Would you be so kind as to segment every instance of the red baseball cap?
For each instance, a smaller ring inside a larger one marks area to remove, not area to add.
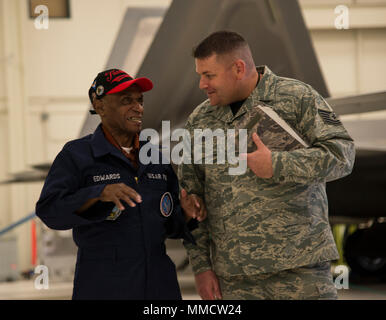
[[[119,69],[108,69],[110,70],[103,71],[98,74],[89,90],[89,97],[92,104],[92,94],[95,93],[97,98],[99,99],[106,95],[120,92],[135,84],[139,86],[142,92],[150,91],[153,87],[153,84],[149,78],[143,77],[134,79],[129,75],[125,72]],[[95,110],[90,110],[91,113],[95,114]]]

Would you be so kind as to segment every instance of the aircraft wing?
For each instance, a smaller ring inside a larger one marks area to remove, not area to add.
[[[331,106],[338,115],[354,114],[361,113],[378,111],[386,109],[386,90],[381,92],[377,92],[366,94],[347,96],[349,97],[333,98],[327,98],[326,100]]]

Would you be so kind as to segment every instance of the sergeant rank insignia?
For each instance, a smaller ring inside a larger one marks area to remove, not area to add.
[[[163,194],[160,201],[160,211],[163,217],[168,217],[171,215],[173,208],[173,200],[171,194],[168,192],[167,192]]]
[[[331,111],[321,110],[323,109],[318,109],[318,112],[321,117],[326,124],[335,125],[340,125],[342,124],[335,113]]]
[[[116,220],[120,215],[122,211],[117,208],[119,207],[115,206],[112,211],[106,219],[107,220]]]

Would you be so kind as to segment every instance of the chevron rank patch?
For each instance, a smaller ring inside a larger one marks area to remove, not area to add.
[[[331,111],[329,111],[318,109],[318,112],[322,119],[323,119],[324,123],[331,125],[342,125],[341,121],[340,121],[335,113]]]

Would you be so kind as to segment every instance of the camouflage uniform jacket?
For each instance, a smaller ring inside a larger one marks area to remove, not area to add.
[[[179,166],[178,173],[181,185],[190,193],[196,193],[204,199],[208,212],[208,216],[193,233],[198,245],[185,244],[195,274],[211,269],[221,276],[258,274],[278,271],[339,258],[328,220],[328,205],[325,187],[325,182],[340,178],[350,173],[354,164],[355,151],[353,141],[339,120],[335,118],[331,108],[319,94],[310,86],[300,81],[277,76],[266,66],[261,66],[264,70],[264,75],[257,86],[234,117],[229,106],[211,106],[208,99],[199,105],[189,117],[185,127],[193,138],[193,129],[233,129],[238,130],[241,122],[245,128],[246,118],[253,119],[254,115],[250,113],[251,107],[263,102],[271,106],[311,147],[290,151],[272,151],[273,177],[268,179],[259,178],[249,169],[242,175],[228,175],[229,164],[183,164]],[[250,146],[252,132],[248,131],[248,146]],[[326,114],[333,117],[326,120]]]

